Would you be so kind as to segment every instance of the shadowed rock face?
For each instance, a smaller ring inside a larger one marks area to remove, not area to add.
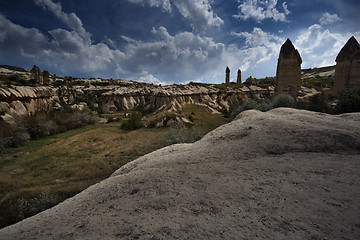
[[[201,140],[192,144],[177,144],[155,151],[123,166],[107,179],[87,189],[53,208],[13,225],[0,230],[0,240],[28,239],[227,239],[359,239],[360,233],[360,187],[360,113],[347,114],[336,116],[285,108],[278,108],[265,113],[253,110],[243,112],[232,122],[222,126],[209,133]]]
[[[226,76],[225,83],[228,84],[230,83],[230,71],[229,67],[227,67],[225,72],[226,74]]]
[[[334,87],[333,92],[336,96],[341,90],[356,88],[360,87],[360,45],[354,37],[351,37],[339,53],[336,59],[337,65],[336,63],[334,82]]]
[[[241,71],[242,70],[238,69],[237,76],[237,85],[239,86],[241,83]]]
[[[295,48],[290,40],[291,39],[287,39],[285,43],[282,45],[279,56],[278,61],[276,77],[275,86],[275,93],[287,93],[295,97],[297,96],[299,91],[301,87],[301,66],[302,60],[299,53]]]

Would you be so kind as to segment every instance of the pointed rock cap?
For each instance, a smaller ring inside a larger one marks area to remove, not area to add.
[[[295,48],[290,39],[288,38],[282,46],[280,51],[279,58],[281,58],[290,59],[290,58],[294,59],[294,58],[298,60],[300,64],[301,62],[302,64],[302,60],[299,53]]]
[[[336,62],[347,60],[351,59],[354,55],[360,52],[360,46],[354,36],[352,36],[347,42],[341,50],[336,58]]]
[[[34,65],[30,72],[35,73],[40,71],[40,69],[35,65]]]
[[[239,68],[238,70],[238,74],[241,74],[241,70]]]
[[[228,66],[226,68],[226,73],[230,72],[230,70]]]

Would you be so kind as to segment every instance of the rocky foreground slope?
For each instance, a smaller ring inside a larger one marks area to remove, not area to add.
[[[0,230],[0,239],[181,239],[360,239],[360,113],[347,114],[335,116],[293,109],[280,108],[264,113],[253,110],[243,112],[232,122],[222,126],[206,135],[203,139],[193,144],[180,144],[167,147],[144,156],[122,167],[109,178],[91,187],[51,209],[16,224]]]

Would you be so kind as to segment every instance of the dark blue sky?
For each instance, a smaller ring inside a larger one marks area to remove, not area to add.
[[[101,0],[0,0],[0,64],[14,65],[30,69],[34,64],[55,74],[65,76],[119,78],[158,83],[183,83],[191,81],[212,82],[219,83],[224,81],[225,66],[229,66],[232,71],[231,78],[235,81],[237,69],[241,68],[244,79],[250,76],[257,77],[274,76],[280,47],[285,40],[289,37],[302,56],[304,68],[333,65],[337,54],[349,38],[354,35],[359,41],[360,35],[360,2],[356,0],[295,0],[291,1],[271,0]]]

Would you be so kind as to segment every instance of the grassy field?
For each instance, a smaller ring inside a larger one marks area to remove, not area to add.
[[[117,169],[123,165],[143,155],[165,146],[165,140],[170,128],[141,129],[133,131],[124,131],[120,129],[120,122],[93,125],[33,141],[28,142],[22,147],[10,149],[0,155],[0,228],[37,212],[45,206],[49,207],[63,200],[108,177]],[[211,114],[209,110],[201,106],[189,105],[184,107],[182,112],[183,116],[193,115],[194,127],[198,127],[207,132],[226,122],[226,119],[217,114]]]

